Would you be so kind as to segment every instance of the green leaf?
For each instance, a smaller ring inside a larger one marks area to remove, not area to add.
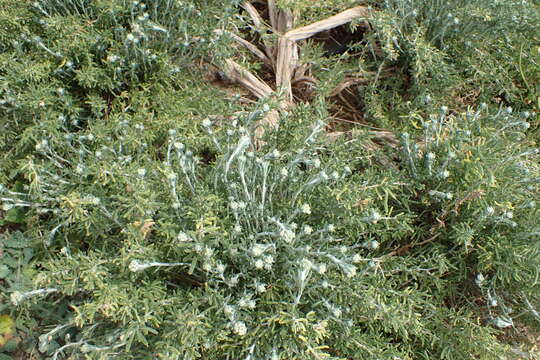
[[[9,316],[7,315],[0,315],[0,348],[3,348],[9,340],[15,329],[15,323],[13,319]]]
[[[5,265],[0,265],[0,279],[5,279],[10,273],[10,272],[9,268]]]
[[[29,239],[24,237],[21,232],[16,232],[8,236],[4,236],[4,239],[2,239],[2,242],[5,247],[12,248],[25,248],[30,247],[30,243]]]

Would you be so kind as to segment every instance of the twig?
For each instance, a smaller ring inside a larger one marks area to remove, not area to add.
[[[232,39],[249,50],[267,65],[271,67],[272,67],[272,61],[260,50],[254,45],[235,34],[231,32],[220,30],[222,29],[216,29],[218,30],[214,30],[214,32],[221,35],[224,34],[230,35]]]
[[[241,6],[247,11],[251,18],[256,28],[258,28],[262,27],[262,25],[263,21],[258,12],[255,8],[250,2],[246,1]]]
[[[285,37],[293,41],[299,41],[310,37],[317,33],[331,29],[348,23],[357,18],[364,17],[368,17],[369,11],[365,6],[357,6],[325,19],[297,29],[291,30],[285,33]]]
[[[353,85],[361,84],[365,84],[369,82],[369,80],[364,78],[354,78],[350,79],[347,79],[334,88],[330,94],[329,97],[335,96],[342,92],[345,89]]]
[[[230,59],[226,59],[225,62],[224,70],[226,74],[230,79],[239,83],[245,87],[254,95],[258,98],[264,98],[269,96],[273,93],[273,89],[269,86],[263,81],[258,79],[257,77],[247,70],[242,67],[234,61]]]

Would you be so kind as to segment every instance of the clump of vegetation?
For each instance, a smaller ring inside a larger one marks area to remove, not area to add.
[[[511,2],[426,5],[419,1],[383,1],[367,4],[333,1],[336,12],[351,6],[370,6],[365,33],[342,54],[321,54],[321,37],[300,43],[301,61],[311,62],[313,92],[302,101],[278,92],[256,99],[230,84],[225,92],[213,86],[209,68],[237,61],[247,67],[252,57],[232,46],[236,29],[255,44],[263,29],[242,33],[249,22],[238,2],[199,2],[163,0],[154,2],[41,0],[32,4],[9,0],[0,11],[1,128],[0,143],[0,253],[6,261],[0,267],[0,351],[10,355],[22,353],[38,358],[275,359],[497,359],[519,349],[499,339],[501,334],[512,332],[518,323],[538,329],[540,251],[538,247],[538,196],[540,172],[533,128],[537,126],[537,108],[526,100],[538,94],[519,69],[505,77],[485,74],[490,62],[508,70],[515,64],[493,49],[502,39],[491,16],[521,16],[522,29],[505,26],[509,46],[520,47],[521,67],[534,68],[533,43],[518,34],[523,28],[531,38],[538,35],[532,4]],[[371,79],[354,83],[370,126],[383,124],[387,130],[382,138],[360,128],[329,137],[335,103],[331,85],[339,85],[355,66]],[[298,24],[308,24],[333,15],[329,6],[307,8],[305,1],[281,1],[279,10],[297,12]],[[464,39],[484,44],[485,58],[447,56],[461,47]],[[475,83],[481,91],[468,103],[455,98],[467,93]],[[248,70],[262,75],[270,69],[254,64]],[[274,39],[269,35],[260,41],[271,50]],[[466,79],[470,71],[476,74],[475,82]]]

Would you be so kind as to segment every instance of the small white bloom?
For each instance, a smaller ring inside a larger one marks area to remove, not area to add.
[[[439,173],[439,176],[444,179],[448,178],[450,176],[450,172],[448,170],[444,170]]]
[[[274,263],[274,259],[272,255],[268,255],[264,257],[264,262],[269,265],[273,264]]]
[[[485,212],[487,216],[491,216],[495,213],[495,209],[492,207],[490,206],[486,208]]]
[[[149,264],[143,264],[136,260],[132,260],[129,265],[128,267],[131,272],[136,272],[144,270],[151,266],[147,265]]]
[[[322,263],[318,264],[315,268],[316,270],[319,274],[323,274],[327,271],[327,267],[326,264]]]
[[[119,61],[119,57],[115,55],[108,55],[107,60],[108,62],[113,63],[117,61],[118,59]]]
[[[287,177],[289,173],[287,168],[282,168],[280,172],[280,173],[283,178]]]
[[[281,156],[280,152],[276,149],[275,148],[272,152],[272,157],[276,159],[280,157]]]
[[[76,167],[75,172],[78,174],[82,174],[84,170],[84,166],[80,164],[79,163]]]
[[[372,223],[376,223],[382,218],[380,214],[376,211],[373,211],[373,212],[371,216],[371,221]]]
[[[204,250],[204,251],[203,255],[208,258],[212,256],[214,252],[214,250],[213,249],[209,247],[205,247]]]
[[[371,249],[375,249],[379,248],[379,242],[375,240],[369,242],[369,248]]]
[[[286,229],[281,231],[280,232],[279,234],[283,240],[287,243],[291,243],[295,238],[295,234],[293,231]]]
[[[10,295],[10,299],[13,305],[17,306],[24,300],[24,296],[21,292],[17,291],[15,291]]]
[[[358,254],[355,254],[352,259],[353,264],[354,263],[358,263],[362,261],[362,257]]]
[[[319,158],[315,158],[313,161],[313,164],[315,168],[319,168],[321,166],[321,162]]]
[[[269,105],[268,104],[264,104],[262,108],[262,109],[264,112],[268,112],[270,109]]]
[[[513,212],[511,211],[506,211],[504,215],[508,218],[510,219],[513,218]]]
[[[436,155],[434,153],[430,152],[426,154],[426,158],[431,161],[433,161],[435,159]]]
[[[226,316],[231,317],[232,317],[235,311],[234,312],[234,307],[230,305],[226,304],[223,309]]]
[[[216,270],[219,274],[223,274],[226,268],[226,266],[224,264],[220,263],[219,262],[216,266]]]
[[[303,258],[300,262],[301,265],[303,269],[309,270],[313,267],[313,263],[308,259],[307,258]]]
[[[328,224],[327,227],[327,231],[330,232],[334,232],[335,230],[335,226],[332,224]]]
[[[313,231],[312,227],[308,225],[305,225],[303,229],[303,232],[308,235],[312,233]]]
[[[183,150],[185,147],[183,143],[179,142],[175,142],[173,146],[175,147],[175,149],[179,150]]]
[[[265,265],[264,261],[260,259],[257,259],[254,264],[255,268],[258,269],[262,269]]]
[[[485,280],[484,276],[482,275],[484,274],[478,274],[475,279],[475,282],[480,288]]]
[[[133,34],[129,33],[126,37],[127,40],[133,42],[135,41],[135,38]]]
[[[514,325],[512,319],[505,317],[498,317],[492,320],[492,321],[494,325],[495,326],[499,328],[506,328],[511,327]]]
[[[350,277],[354,277],[356,275],[356,271],[357,271],[356,267],[352,265],[348,266],[347,265],[344,269],[345,273],[346,276],[350,278]]]
[[[266,286],[263,284],[257,284],[256,287],[256,292],[261,293],[265,292],[266,290]]]
[[[254,244],[252,248],[251,247],[251,252],[253,256],[258,257],[262,255],[266,249],[266,246],[262,244]]]
[[[203,127],[208,128],[212,126],[212,124],[211,120],[207,118],[203,120],[202,125]]]
[[[237,233],[241,233],[242,231],[242,227],[238,224],[236,224],[233,229],[234,232]]]
[[[311,214],[311,209],[309,204],[303,204],[301,207],[301,212],[305,214]]]
[[[247,328],[244,322],[240,321],[237,321],[233,323],[233,332],[240,336],[244,336],[247,332]]]
[[[143,177],[146,175],[146,169],[142,168],[138,169],[137,172],[138,176]]]
[[[238,284],[239,280],[239,275],[233,275],[235,276],[231,277],[230,282],[229,282],[231,286],[234,286]]]

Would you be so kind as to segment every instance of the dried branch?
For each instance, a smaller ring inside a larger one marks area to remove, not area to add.
[[[342,92],[345,89],[353,85],[363,84],[367,84],[370,80],[363,78],[349,78],[344,81],[334,88],[329,95],[330,97],[335,96]]]
[[[256,9],[255,8],[250,2],[246,1],[242,4],[242,6],[247,12],[250,16],[256,28],[261,28],[263,23],[263,20]]]
[[[246,48],[250,51],[255,55],[267,65],[271,67],[272,67],[272,61],[260,50],[254,45],[235,34],[227,31],[224,31],[219,29],[214,31],[216,33],[221,35],[222,34],[228,34],[234,40],[238,43]]]
[[[357,6],[325,19],[297,29],[291,30],[285,33],[285,37],[293,41],[299,41],[310,37],[320,32],[328,30],[345,24],[357,18],[368,17],[369,11],[365,6]]]
[[[242,85],[255,96],[258,98],[264,98],[269,96],[273,93],[273,89],[263,81],[259,79],[254,75],[231,59],[225,60],[224,72],[230,79],[239,83]]]

